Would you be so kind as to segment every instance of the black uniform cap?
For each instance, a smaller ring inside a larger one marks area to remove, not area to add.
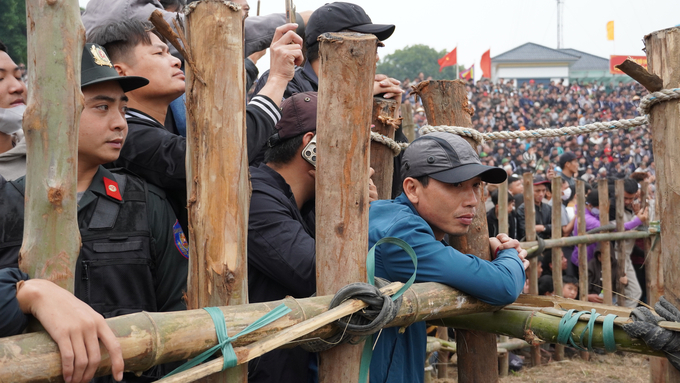
[[[120,76],[112,64],[105,49],[98,44],[86,43],[83,51],[81,65],[81,88],[86,86],[113,80],[118,81],[123,91],[128,92],[149,84],[149,80],[145,78],[137,76]]]

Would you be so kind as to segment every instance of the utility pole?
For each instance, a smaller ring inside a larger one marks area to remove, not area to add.
[[[563,8],[564,0],[556,0],[557,2],[557,49],[561,49],[564,48],[563,41]]]

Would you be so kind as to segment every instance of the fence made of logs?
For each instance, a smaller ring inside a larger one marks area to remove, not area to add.
[[[238,6],[218,0],[204,0],[194,4],[186,23],[186,48],[195,63],[189,66],[187,81],[188,149],[189,234],[191,249],[188,294],[190,307],[221,306],[230,332],[241,330],[281,302],[293,310],[281,319],[234,342],[241,363],[251,354],[280,346],[275,340],[295,325],[306,325],[296,338],[323,337],[333,331],[330,318],[307,322],[328,312],[329,295],[347,283],[365,281],[367,241],[369,163],[377,170],[375,182],[384,198],[391,185],[392,151],[371,146],[370,126],[388,136],[393,135],[396,111],[411,111],[400,107],[398,102],[372,98],[373,65],[365,65],[375,57],[377,42],[374,36],[351,33],[326,34],[321,38],[318,137],[319,164],[316,181],[317,197],[317,275],[319,298],[247,305],[246,241],[249,192],[245,148],[244,94],[242,21]],[[65,288],[71,287],[79,241],[75,204],[76,170],[71,157],[77,153],[73,133],[79,117],[80,61],[83,29],[76,0],[52,1],[27,1],[29,25],[29,81],[32,91],[25,119],[28,155],[26,227],[20,267],[35,277],[57,280]],[[496,363],[498,348],[496,333],[523,338],[527,329],[546,341],[555,341],[548,330],[560,316],[543,307],[543,313],[524,309],[504,310],[490,306],[436,283],[414,284],[404,296],[406,303],[390,326],[406,326],[417,321],[437,319],[436,325],[456,327],[459,383],[498,381],[498,369],[488,367]],[[199,309],[176,313],[139,313],[107,320],[122,345],[127,371],[141,371],[157,364],[191,358],[216,344],[215,328],[208,313]],[[680,164],[680,152],[666,149],[680,134],[680,114],[677,100],[655,106],[650,116],[657,162],[658,190],[657,216],[664,222],[659,246],[648,248],[648,295],[652,302],[664,293],[674,305],[680,305],[680,280],[671,274],[680,269],[680,259],[670,257],[680,233],[680,215],[672,213],[679,201],[680,179],[671,174]],[[580,300],[587,301],[587,274],[586,243],[602,242],[604,301],[611,306],[612,300],[609,241],[653,236],[645,232],[622,232],[617,214],[617,233],[585,235],[584,184],[577,180],[578,236],[562,238],[558,227],[551,240],[536,241],[531,174],[524,178],[527,207],[527,239],[523,248],[553,248],[553,265],[560,265],[560,246],[577,245],[579,250]],[[44,331],[0,339],[0,381],[55,381],[61,378],[61,365],[57,346]],[[416,91],[422,99],[429,123],[470,126],[472,110],[469,106],[463,81],[431,81],[421,83]],[[664,88],[679,87],[680,28],[652,33],[645,38],[650,71],[662,78]],[[361,346],[344,345],[321,354],[319,377],[321,383],[357,382]],[[484,209],[481,203],[470,234],[452,241],[452,246],[485,259],[490,258]],[[660,356],[619,329],[615,333],[619,349]],[[247,370],[242,365],[209,379],[215,381],[247,382]],[[672,380],[680,375],[663,358],[653,362],[652,373]],[[602,224],[609,223],[607,183],[599,184]],[[536,343],[509,342],[505,337],[501,343],[505,352],[520,345],[532,345],[535,364],[541,360]],[[537,294],[537,259],[533,257],[529,271],[530,293]],[[499,197],[501,228],[507,228],[507,200]],[[111,373],[107,351],[102,347],[102,362],[97,375]],[[45,106],[60,105],[62,100],[71,100],[60,115]],[[546,326],[533,328],[525,321],[527,314]],[[559,222],[559,203],[553,203],[553,222]],[[38,272],[42,265],[58,265],[61,269]],[[65,83],[49,84],[49,93],[42,82],[59,78]],[[559,276],[553,279],[558,296],[562,288]],[[225,33],[208,33],[207,22]],[[360,310],[361,303],[351,303],[344,310]],[[212,198],[207,190],[220,190],[219,198]],[[622,206],[622,193],[617,193],[616,208]],[[615,253],[622,266],[626,254]],[[47,228],[31,224],[38,221],[48,224]],[[603,339],[595,337],[594,345],[601,345]],[[216,179],[213,174],[224,174],[225,179]],[[205,122],[195,116],[210,116]],[[562,308],[572,303],[559,301]]]

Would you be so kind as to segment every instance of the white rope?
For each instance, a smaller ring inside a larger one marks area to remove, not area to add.
[[[647,124],[649,112],[653,105],[666,101],[680,98],[680,88],[666,89],[646,95],[641,101],[638,107],[640,116],[627,120],[617,120],[606,122],[597,122],[580,126],[518,131],[506,131],[486,133],[481,133],[474,129],[468,127],[446,126],[433,126],[426,125],[420,128],[421,135],[436,132],[446,132],[470,138],[481,144],[486,140],[517,139],[529,139],[547,137],[556,137],[568,135],[578,135],[610,130],[631,128]],[[408,146],[408,143],[399,143],[386,136],[371,132],[371,139],[387,146],[392,150],[395,156]]]

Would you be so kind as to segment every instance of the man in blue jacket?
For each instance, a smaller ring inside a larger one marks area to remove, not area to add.
[[[369,213],[369,248],[384,237],[396,237],[404,240],[414,249],[418,259],[416,282],[439,282],[450,286],[492,305],[506,305],[514,302],[523,289],[527,264],[526,251],[521,249],[517,240],[511,240],[505,233],[489,239],[490,251],[496,258],[490,262],[468,254],[464,254],[451,247],[443,240],[445,235],[463,235],[468,232],[480,202],[484,182],[501,183],[507,176],[503,169],[482,165],[478,156],[467,142],[459,136],[447,133],[432,133],[413,141],[404,153],[401,171],[403,179],[403,193],[394,200],[372,201]],[[382,331],[374,351],[370,372],[370,383],[423,382],[426,341],[426,324],[421,322],[410,326],[401,334],[398,328],[387,328]],[[375,250],[375,275],[392,281],[406,282],[415,271],[411,259],[401,248],[391,244],[383,244]]]

